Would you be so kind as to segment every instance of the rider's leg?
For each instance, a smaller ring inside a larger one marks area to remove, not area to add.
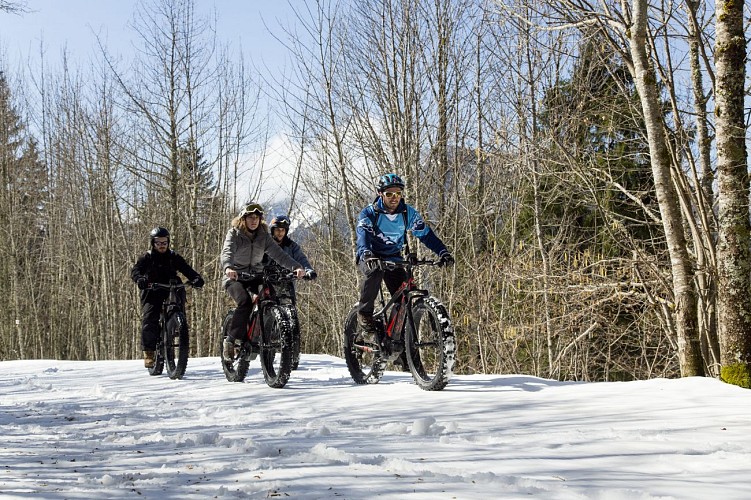
[[[378,268],[370,269],[366,266],[364,261],[359,263],[359,268],[365,277],[360,289],[359,308],[359,312],[360,316],[371,317],[374,311],[374,304],[380,289],[381,283],[384,277],[384,271]]]
[[[147,297],[142,303],[142,320],[141,341],[144,358],[144,363],[146,368],[150,368],[154,366],[156,345],[159,334],[159,319],[162,301],[156,297]]]
[[[395,269],[386,271],[384,277],[384,282],[391,295],[395,294],[404,281],[406,281],[408,277],[406,269],[401,268],[397,268]],[[401,371],[408,372],[409,368],[407,362],[406,351],[402,351],[402,354],[393,362],[396,368],[400,368]]]
[[[373,317],[375,299],[379,293],[384,274],[384,271],[380,269],[368,269],[362,261],[359,266],[365,277],[360,290],[360,294],[358,316],[358,321],[359,329],[367,334],[363,340],[370,342],[378,343],[379,328]]]
[[[392,270],[386,270],[384,273],[384,277],[383,279],[386,286],[391,295],[395,294],[404,281],[406,281],[408,277],[406,269],[401,268],[397,268]]]
[[[252,300],[248,292],[242,284],[236,281],[230,281],[225,288],[226,293],[236,302],[236,307],[230,325],[228,336],[232,340],[244,338],[247,329],[247,324],[252,306]]]

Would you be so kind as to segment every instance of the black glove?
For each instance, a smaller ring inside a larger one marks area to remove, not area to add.
[[[454,258],[452,256],[448,251],[445,251],[440,255],[440,259],[437,266],[441,267],[453,265],[455,262]]]
[[[146,290],[148,287],[148,282],[147,278],[143,277],[139,277],[136,282],[137,285],[140,290]]]
[[[362,255],[361,259],[365,264],[366,268],[370,271],[372,271],[378,268],[380,264],[380,260],[376,257],[375,258],[374,254],[370,251],[365,250]]]
[[[191,285],[196,288],[201,288],[205,285],[203,278],[199,275],[200,276],[196,276],[191,282]]]
[[[304,279],[309,280],[313,280],[317,278],[317,273],[312,269],[307,269],[306,272]]]

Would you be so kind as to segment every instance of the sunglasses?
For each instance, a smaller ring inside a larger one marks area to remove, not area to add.
[[[167,246],[169,243],[169,241],[154,241],[154,245],[157,246]]]
[[[383,192],[383,194],[386,198],[392,199],[390,198],[398,198],[402,196],[402,192],[401,191],[395,192],[387,192],[389,191]]]

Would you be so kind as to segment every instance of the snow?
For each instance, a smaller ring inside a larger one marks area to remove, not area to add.
[[[482,498],[609,499],[748,499],[751,467],[751,392],[709,378],[663,379],[616,383],[566,383],[520,375],[454,376],[444,391],[426,393],[413,384],[409,374],[387,371],[379,385],[357,386],[351,380],[342,358],[306,354],[284,389],[272,389],[265,385],[258,361],[254,361],[245,383],[226,382],[218,358],[190,359],[184,380],[149,376],[141,361],[67,361],[45,360],[0,362],[0,495],[4,498],[86,499],[91,498],[327,498],[459,499]]]

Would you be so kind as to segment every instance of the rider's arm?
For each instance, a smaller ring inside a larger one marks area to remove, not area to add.
[[[408,230],[424,244],[428,248],[436,254],[441,255],[448,252],[445,245],[442,241],[425,222],[421,215],[412,207],[408,205],[407,209],[408,211]]]
[[[150,256],[147,252],[139,258],[134,266],[131,271],[131,278],[134,282],[138,282],[139,278],[143,277],[147,277],[150,266]]]
[[[175,268],[186,277],[189,281],[193,282],[200,274],[192,268],[182,256],[176,253],[175,254]]]
[[[372,222],[372,206],[363,208],[358,217],[356,224],[356,261],[359,262],[364,252],[367,251],[373,252],[370,241],[374,233],[374,230]]]
[[[290,254],[293,259],[300,263],[305,270],[312,270],[313,268],[303,251],[300,245],[293,241],[290,241]]]
[[[234,260],[233,256],[236,248],[236,242],[234,236],[234,228],[231,228],[227,233],[224,242],[222,250],[220,254],[220,262],[222,271],[226,273],[227,269],[234,267]]]
[[[261,233],[266,236],[259,236],[265,238],[264,245],[265,243],[264,251],[277,263],[291,270],[295,270],[300,269],[304,275],[303,267],[283,250],[280,245],[278,245],[268,233]]]

